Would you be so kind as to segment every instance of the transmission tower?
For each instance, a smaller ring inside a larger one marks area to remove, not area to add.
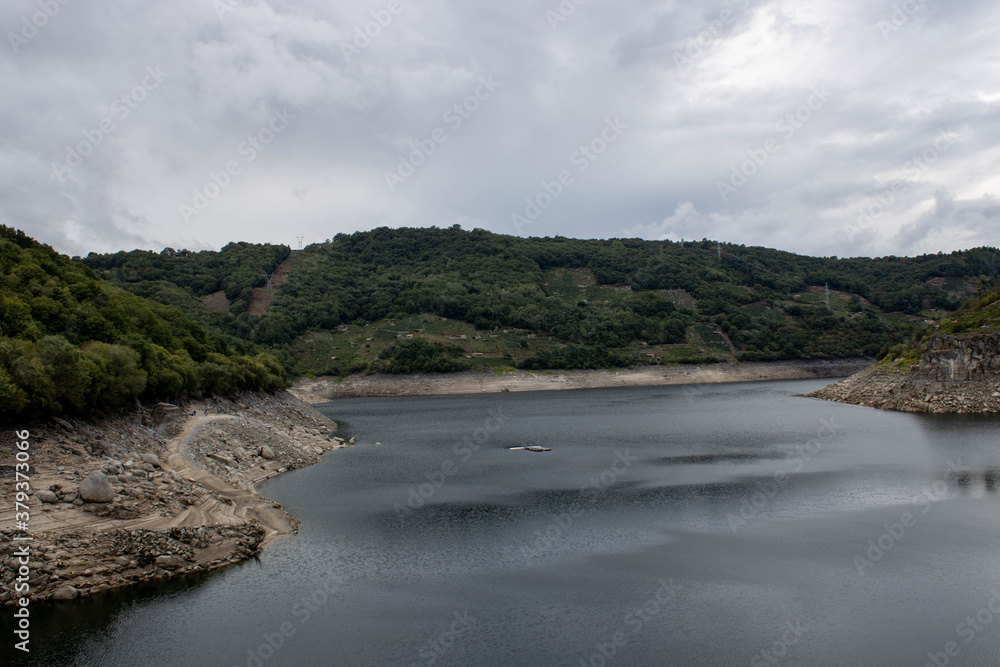
[[[273,273],[269,274],[265,272],[264,276],[265,275],[267,283],[267,290],[269,291],[273,291],[273,285],[272,281],[273,277]]]
[[[303,246],[304,236],[298,236],[300,237],[296,237],[298,242],[298,250],[302,250]]]

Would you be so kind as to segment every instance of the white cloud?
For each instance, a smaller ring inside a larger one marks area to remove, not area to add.
[[[825,255],[904,254],[994,243],[1000,162],[996,65],[1000,8],[988,2],[926,3],[899,22],[892,2],[819,4],[802,0],[715,0],[709,3],[641,0],[628,4],[591,0],[551,31],[543,3],[410,3],[349,59],[343,49],[385,3],[246,0],[220,18],[209,1],[181,0],[167,5],[94,6],[72,2],[18,52],[0,48],[0,75],[6,86],[0,105],[0,218],[67,252],[170,246],[220,247],[230,240],[292,242],[298,234],[313,240],[380,225],[473,225],[514,234],[511,218],[610,117],[621,116],[631,129],[524,233],[584,237],[628,236],[710,238]],[[503,84],[395,194],[385,186],[384,172],[397,166],[401,149],[442,125],[442,111],[465,98],[480,76],[492,73]],[[190,226],[183,224],[177,209],[237,152],[239,145],[284,107],[297,117]],[[112,101],[138,84],[151,64],[170,74],[63,182],[51,178],[51,165],[112,112]],[[721,200],[717,184],[769,138],[781,139],[780,147],[733,196]],[[814,86],[828,86],[831,98],[788,138],[778,129],[778,120],[802,106]],[[955,138],[954,146],[916,172],[905,165],[930,147],[943,130]],[[856,221],[897,178],[906,187],[870,225]],[[35,3],[19,0],[0,7],[0,29],[15,31]],[[678,53],[693,55],[689,70],[677,68]]]

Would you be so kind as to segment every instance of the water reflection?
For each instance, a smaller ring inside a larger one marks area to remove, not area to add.
[[[995,494],[1000,493],[1000,468],[991,467],[977,470],[963,470],[951,475],[943,476],[944,482],[951,482],[950,486],[957,489],[962,495],[973,495],[982,490],[989,494]]]
[[[301,535],[272,545],[259,560],[200,579],[160,586],[142,598],[139,589],[31,611],[40,642],[26,665],[148,665],[258,664],[246,654],[287,620],[298,623],[292,611],[326,571],[345,578],[340,590],[264,667],[337,664],[363,665],[412,664],[458,611],[483,620],[477,630],[453,646],[440,665],[576,665],[654,593],[662,576],[681,582],[684,590],[621,651],[614,664],[746,665],[783,622],[799,619],[813,631],[780,664],[839,667],[845,664],[911,665],[927,663],[926,655],[954,637],[956,624],[984,604],[1000,570],[995,544],[1000,522],[992,496],[1000,491],[1000,450],[995,443],[1000,417],[955,417],[890,413],[802,398],[825,381],[711,387],[690,401],[680,387],[377,400],[350,399],[323,408],[333,418],[348,421],[359,442],[385,442],[381,447],[359,445],[264,485],[267,493],[303,521]],[[907,511],[921,522],[865,576],[859,576],[851,560]],[[498,401],[511,417],[503,432],[464,462],[454,452],[455,439],[476,430]],[[993,627],[962,648],[962,664],[996,664],[1000,641],[993,639]],[[620,451],[635,461],[610,483],[600,482]],[[527,455],[502,447],[521,442],[544,442],[553,452]],[[413,491],[428,483],[441,486],[401,514]],[[836,422],[836,437],[820,439],[818,429]],[[440,472],[448,460],[462,464],[442,479]],[[922,501],[936,503],[933,511],[919,512]],[[0,645],[0,665],[10,663]]]

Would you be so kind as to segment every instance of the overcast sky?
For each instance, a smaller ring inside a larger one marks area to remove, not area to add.
[[[0,7],[0,219],[70,254],[140,248],[217,248],[232,240],[297,244],[379,226],[451,226],[533,236],[717,239],[817,255],[907,255],[1000,244],[1000,6],[994,1],[794,0],[713,0],[705,2],[578,0],[480,2],[432,0],[178,0],[151,3],[85,0],[5,0]]]

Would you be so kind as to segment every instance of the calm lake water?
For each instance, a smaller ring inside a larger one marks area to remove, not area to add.
[[[257,561],[163,585],[33,610],[33,658],[16,664],[109,666],[508,665],[811,665],[992,665],[1000,663],[1000,459],[997,418],[892,414],[802,397],[828,380],[725,385],[386,399],[349,399],[319,407],[360,444],[326,456],[321,464],[271,480],[260,489],[302,520],[301,535],[274,543]],[[509,451],[520,443],[549,446],[550,452]]]

